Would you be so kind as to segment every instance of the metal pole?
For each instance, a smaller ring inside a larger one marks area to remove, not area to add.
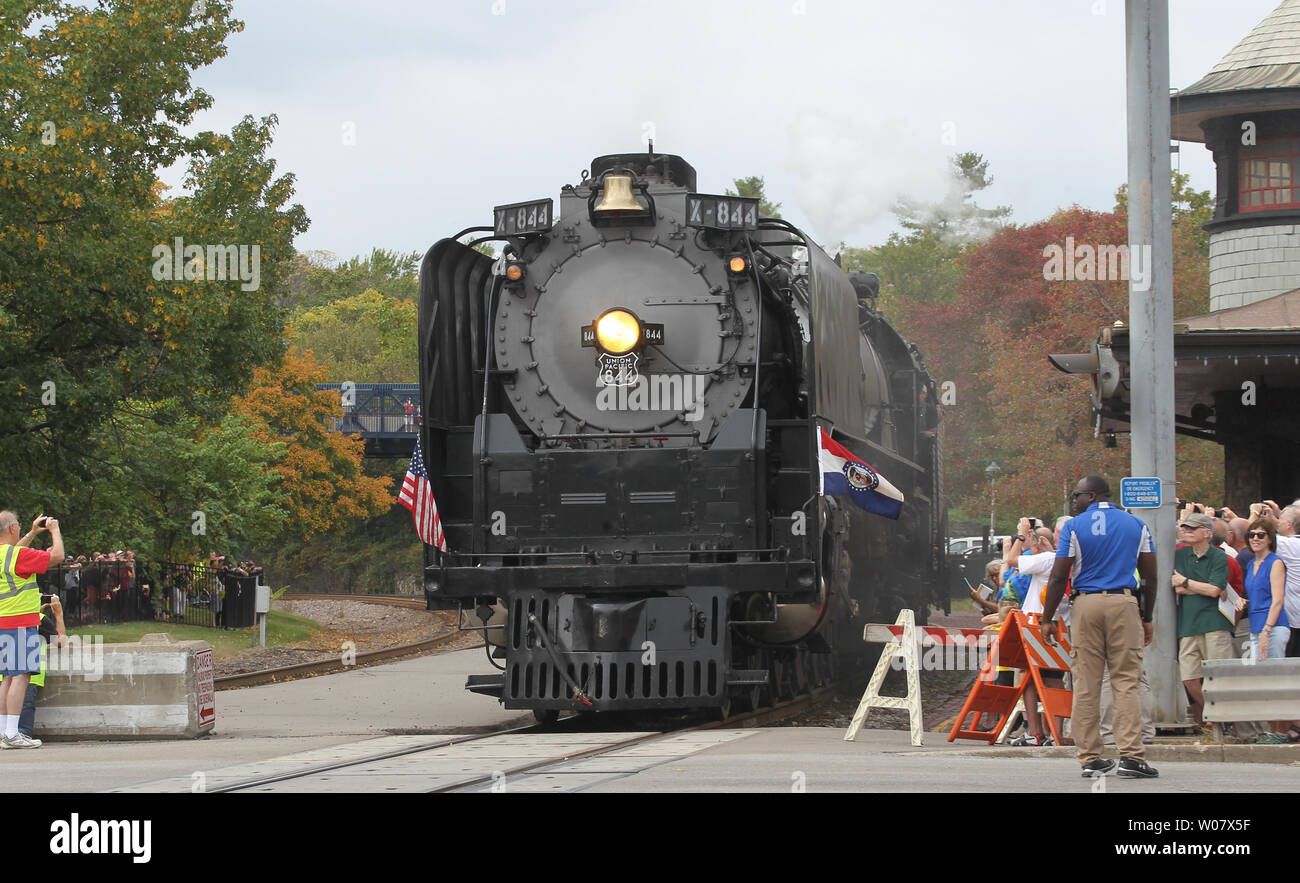
[[[1145,667],[1152,688],[1157,723],[1179,722],[1185,714],[1177,668],[1177,622],[1174,594],[1170,588],[1175,540],[1175,480],[1173,350],[1171,172],[1169,156],[1170,127],[1168,0],[1129,0],[1126,4],[1126,39],[1130,282],[1129,287],[1132,475],[1159,477],[1162,490],[1162,508],[1135,510],[1151,531],[1156,550],[1157,576],[1153,642],[1146,650]]]

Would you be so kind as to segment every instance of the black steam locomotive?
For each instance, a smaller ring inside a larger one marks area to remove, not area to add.
[[[430,609],[458,609],[463,627],[482,628],[501,674],[470,677],[467,688],[545,717],[564,709],[728,708],[777,701],[831,679],[838,652],[862,653],[861,625],[911,606],[922,620],[931,599],[943,604],[942,509],[935,389],[918,355],[874,309],[874,276],[846,273],[806,236],[785,221],[760,217],[758,200],[696,193],[696,171],[678,156],[647,153],[600,156],[559,199],[498,206],[492,228],[473,228],[430,248],[421,268],[419,319],[421,442],[449,551],[425,547],[425,592]],[[886,520],[819,493],[818,428],[880,470],[907,498],[899,520]],[[478,231],[505,245],[496,260],[458,241]]]

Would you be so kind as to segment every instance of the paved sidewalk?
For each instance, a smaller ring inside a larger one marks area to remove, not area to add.
[[[981,792],[1086,793],[1104,789],[1109,793],[1258,792],[1294,792],[1300,789],[1300,766],[1288,765],[1299,757],[1290,746],[1228,746],[1263,750],[1280,749],[1251,763],[1222,763],[1192,746],[1170,746],[1167,759],[1155,752],[1149,757],[1161,776],[1150,781],[1107,776],[1103,787],[1083,778],[1071,748],[1017,748],[950,743],[937,734],[926,734],[926,746],[912,747],[906,731],[863,729],[855,742],[844,742],[841,728],[776,728],[759,730],[749,737],[586,789],[601,792],[896,792],[977,793]]]
[[[531,714],[504,710],[496,700],[464,691],[466,675],[492,672],[482,647],[406,660],[290,682],[216,693],[217,721],[214,733],[199,740],[47,742],[41,749],[0,752],[0,792],[101,791],[169,777],[189,777],[198,772],[351,743],[395,733],[457,733],[480,732],[533,722]]]

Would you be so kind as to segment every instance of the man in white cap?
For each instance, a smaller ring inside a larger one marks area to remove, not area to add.
[[[1180,677],[1191,701],[1190,711],[1196,724],[1203,727],[1204,697],[1202,687],[1204,661],[1233,658],[1232,631],[1234,624],[1221,613],[1218,602],[1226,593],[1229,577],[1227,555],[1212,543],[1214,520],[1207,514],[1183,514],[1179,524],[1179,540],[1185,544],[1176,548],[1171,583],[1178,596],[1178,624]]]

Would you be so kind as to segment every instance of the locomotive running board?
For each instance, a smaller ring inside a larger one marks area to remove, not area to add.
[[[465,686],[467,691],[497,698],[501,698],[504,690],[504,675],[469,675]]]

